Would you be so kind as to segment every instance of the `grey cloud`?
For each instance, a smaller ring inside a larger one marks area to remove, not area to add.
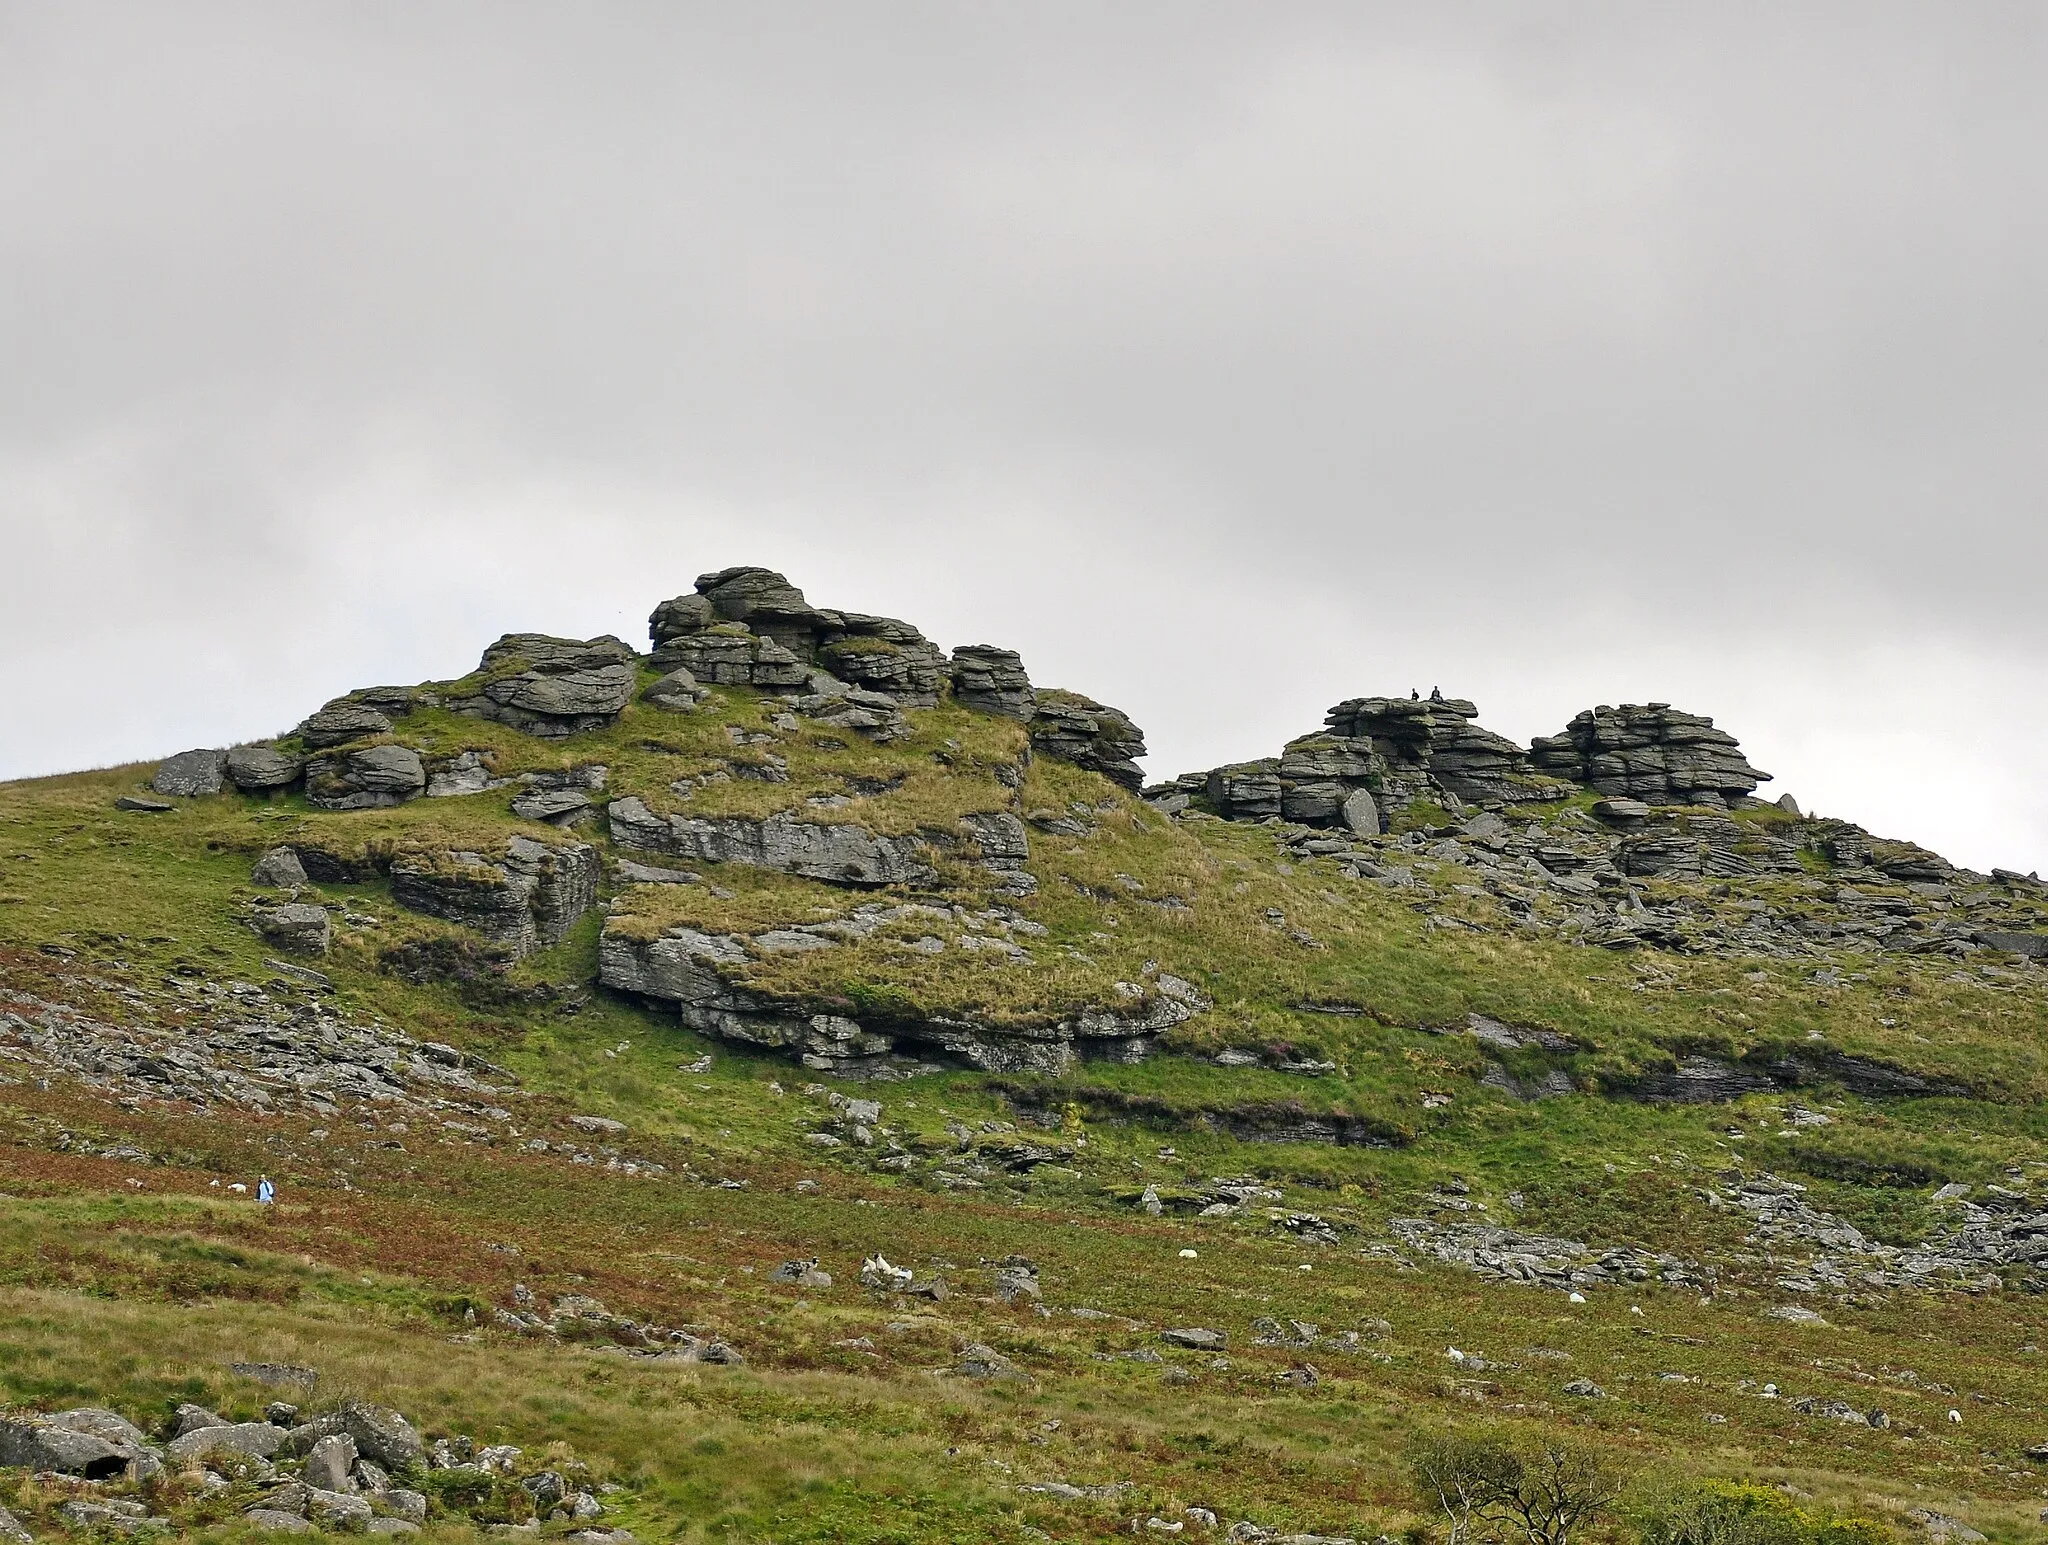
[[[1797,791],[1980,863],[2048,860],[2048,821],[2015,771],[2040,764],[2043,519],[2044,24],[2024,9],[1733,5],[1695,16],[1606,7],[941,6],[0,6],[0,529],[17,583],[0,620],[8,776],[274,729],[355,679],[447,674],[503,627],[636,631],[651,602],[722,562],[772,561],[821,598],[909,615],[949,642],[989,635],[1146,723],[1161,771],[1265,751],[1340,696],[1442,680],[1514,734],[1549,732],[1592,701],[1665,696],[1718,715]],[[116,718],[90,706],[119,671],[147,682],[146,701]]]

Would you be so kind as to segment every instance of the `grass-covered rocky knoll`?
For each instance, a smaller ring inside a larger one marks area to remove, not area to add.
[[[1141,799],[1112,757],[986,704],[1018,689],[985,661],[926,695],[910,677],[865,725],[800,682],[674,681],[674,653],[629,664],[630,692],[606,721],[557,736],[458,709],[518,670],[379,699],[387,727],[353,741],[274,743],[285,762],[391,745],[420,759],[420,797],[344,810],[308,770],[272,790],[149,800],[147,766],[0,786],[0,1395],[25,1408],[104,1404],[155,1430],[184,1399],[253,1417],[269,1396],[226,1366],[257,1359],[318,1367],[317,1401],[360,1395],[406,1410],[428,1431],[574,1454],[640,1538],[858,1540],[1084,1539],[1200,1517],[1359,1539],[1430,1525],[1400,1459],[1417,1429],[1581,1438],[1642,1475],[1752,1482],[1910,1534],[1930,1507],[2003,1540],[2040,1536],[2043,1321],[2029,1222],[2048,1206],[2048,972],[1996,947],[1913,948],[1838,921],[1940,900],[1811,839],[1812,824],[1741,801],[1712,814],[1792,861],[1755,875],[1646,876],[1525,902],[1471,857],[1488,841],[1604,838],[1592,790],[1489,810],[1383,797],[1382,833],[1229,818],[1228,800]],[[677,850],[782,823],[859,828],[909,871],[855,882]],[[596,896],[552,942],[501,928],[527,875],[586,872]],[[658,945],[718,1001],[612,991],[600,961]],[[2024,933],[2043,911],[2028,886],[1960,878],[1943,905]],[[717,623],[673,636],[781,673],[775,630]],[[819,614],[833,658],[883,672],[876,620]],[[72,1483],[7,1474],[0,1497],[41,1534]],[[1616,937],[1593,913],[1707,920],[1703,940]],[[287,904],[325,913],[325,955],[287,955],[274,919]],[[1768,912],[1803,943],[1745,950],[1712,928]],[[308,872],[293,891],[250,879],[282,847]],[[191,1505],[178,1527],[211,1538],[251,1527]],[[462,1538],[480,1518],[437,1507],[427,1533]],[[775,1280],[814,1256],[832,1282]],[[269,1209],[234,1188],[277,1181]]]

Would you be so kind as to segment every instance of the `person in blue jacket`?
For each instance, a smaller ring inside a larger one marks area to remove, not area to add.
[[[262,1204],[271,1204],[274,1199],[274,1186],[267,1176],[259,1177],[259,1183],[257,1189],[257,1200]]]

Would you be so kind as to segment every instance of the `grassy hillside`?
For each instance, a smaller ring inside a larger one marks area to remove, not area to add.
[[[1955,1230],[1969,1201],[2018,1220],[2048,1191],[2048,972],[2013,958],[1826,949],[1797,957],[1601,948],[1530,928],[1452,865],[1415,859],[1428,899],[1301,850],[1287,828],[1164,814],[1096,773],[1028,751],[1022,725],[951,704],[907,713],[909,735],[886,745],[797,723],[766,695],[728,686],[691,713],[633,704],[613,727],[552,743],[430,706],[400,717],[393,735],[430,761],[476,750],[496,780],[603,763],[609,780],[586,825],[567,831],[513,815],[519,784],[367,811],[317,811],[298,793],[182,799],[161,814],[117,809],[150,769],[118,769],[0,786],[0,1397],[33,1408],[105,1403],[152,1429],[183,1399],[253,1418],[271,1395],[225,1367],[259,1359],[317,1367],[316,1402],[359,1393],[412,1413],[425,1430],[572,1454],[640,1539],[898,1541],[1104,1537],[1197,1507],[1278,1530],[1367,1538],[1426,1526],[1398,1458],[1416,1428],[1581,1436],[1632,1469],[1763,1480],[1911,1534],[1910,1510],[1936,1507],[2003,1541],[2040,1537],[2044,1274],[2021,1260],[1911,1274],[1904,1250]],[[596,984],[600,929],[645,942],[679,929],[736,940],[850,918],[863,906],[915,909],[828,948],[742,951],[730,979],[765,1002],[885,1019],[1032,1026],[1183,979],[1204,1004],[1144,1060],[1021,1074],[952,1066],[880,1083],[826,1077],[773,1050],[712,1038]],[[932,840],[929,879],[864,890],[734,863],[688,865],[702,884],[632,884],[607,833],[603,800],[626,796],[660,815],[802,819]],[[556,944],[516,961],[393,898],[392,863],[500,850],[512,834],[601,850],[604,899]],[[403,1096],[350,1099],[266,1070],[264,1041],[229,1033],[252,1020],[313,1046],[327,1031],[446,1046],[485,1093],[414,1082]],[[675,1363],[498,1323],[521,1289],[731,1344],[744,1364]],[[1593,1283],[1501,1281],[1436,1257],[1483,1225],[1667,1259]],[[334,920],[326,956],[288,959],[252,927],[267,901],[250,865],[281,843],[328,855],[360,876],[303,888]],[[1804,1058],[1805,1081],[1713,1103],[1652,1103],[1632,1096],[1691,1058],[1746,1068]],[[1804,875],[1644,884],[1704,907],[1826,908],[1835,883],[1820,857]],[[1741,1188],[1772,1175],[1862,1243],[1763,1231]],[[976,860],[962,818],[1006,811],[1024,819],[1033,895]],[[209,1100],[165,1097],[147,1061],[193,1045],[242,1071]],[[943,1299],[863,1287],[861,1261],[876,1254],[947,1286]],[[9,1472],[0,1499],[49,1529],[64,1488]],[[1858,1094],[1829,1067],[1907,1075],[1934,1092]],[[1034,1262],[1042,1301],[1002,1299],[996,1271],[1012,1255]],[[177,1518],[195,1538],[247,1528],[193,1500]],[[818,1257],[831,1287],[771,1282],[782,1262]],[[1179,1349],[1158,1334],[1182,1326],[1224,1332],[1222,1352]],[[1881,1428],[1798,1407],[1801,1396],[1887,1413]],[[263,1172],[281,1186],[271,1209],[228,1189]],[[453,1539],[482,1526],[443,1509],[427,1533]],[[1019,1489],[1047,1482],[1127,1489],[1079,1496]]]

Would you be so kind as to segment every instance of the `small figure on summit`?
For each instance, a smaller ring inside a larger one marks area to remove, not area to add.
[[[1433,686],[1430,696],[1431,703],[1442,703],[1444,699],[1439,687]]]

